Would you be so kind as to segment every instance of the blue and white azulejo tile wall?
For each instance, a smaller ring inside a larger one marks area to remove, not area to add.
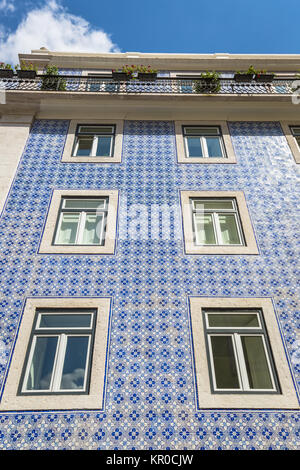
[[[299,271],[296,254],[299,247],[299,213],[297,209],[299,197],[297,169],[280,126],[278,122],[230,122],[229,127],[238,161],[237,165],[177,165],[173,122],[149,121],[126,121],[124,128],[122,164],[97,165],[60,163],[69,124],[67,120],[36,120],[33,126],[0,221],[1,249],[0,267],[1,280],[0,322],[1,330],[1,388],[2,392],[25,300],[30,297],[111,297],[113,302],[104,411],[72,411],[15,412],[3,413],[0,417],[0,449],[125,449],[295,449],[299,443],[300,431],[299,412],[291,410],[197,410],[196,405],[187,300],[188,296],[223,297],[267,297],[273,300],[282,337],[294,378],[299,380],[300,363],[292,359],[297,348],[296,335],[300,314],[297,292],[299,288]],[[146,205],[148,220],[151,204],[169,205],[180,211],[178,190],[244,190],[260,252],[259,256],[193,256],[184,254],[180,214],[171,220],[171,237],[160,236],[153,241],[144,226],[136,240],[119,233],[115,255],[42,255],[37,252],[53,189],[90,189],[118,189],[120,193],[119,214],[137,204]]]

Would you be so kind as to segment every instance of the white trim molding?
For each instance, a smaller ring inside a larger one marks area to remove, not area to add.
[[[71,120],[62,158],[62,162],[73,163],[121,163],[122,153],[123,129],[124,121],[119,119],[102,120],[96,119],[86,119],[85,118],[78,120]],[[109,157],[100,157],[90,156],[86,157],[80,156],[76,156],[72,155],[75,140],[76,136],[76,129],[79,124],[84,125],[115,125],[115,129],[114,148],[113,156]]]
[[[244,193],[241,191],[180,191],[181,195],[181,200],[183,224],[183,230],[185,249],[186,254],[243,254],[259,254],[259,253],[246,202]],[[214,198],[218,199],[229,198],[236,200],[237,212],[243,236],[243,244],[239,245],[197,245],[195,242],[195,236],[193,226],[193,221],[191,205],[191,199],[196,198],[202,199],[205,198]]]
[[[104,405],[104,397],[108,344],[111,301],[110,298],[87,299],[79,298],[31,298],[26,301],[18,335],[15,346],[0,406],[0,411],[14,410],[57,410],[86,409],[103,409]],[[97,318],[94,336],[94,342],[91,367],[90,385],[88,394],[60,394],[26,395],[18,394],[18,388],[22,377],[22,373],[27,350],[30,339],[36,313],[39,308],[54,309],[95,309],[97,313]]]
[[[300,121],[281,121],[281,125],[292,153],[296,163],[300,165],[300,150],[299,146],[296,141],[295,138],[292,133],[291,128],[291,127],[295,126],[296,127],[300,127]]]
[[[177,159],[178,163],[199,164],[225,164],[236,163],[236,158],[234,150],[230,136],[228,126],[226,121],[190,121],[175,121],[175,131],[177,151]],[[219,127],[221,131],[221,137],[224,145],[226,156],[221,158],[189,157],[186,154],[183,132],[183,126],[206,126]]]
[[[189,303],[192,333],[193,351],[197,396],[199,409],[207,408],[230,409],[248,408],[255,409],[299,409],[300,407],[292,377],[286,357],[275,313],[271,299],[267,298],[221,298],[189,297]],[[249,393],[241,392],[228,393],[224,392],[220,393],[212,393],[206,345],[205,342],[204,319],[203,312],[207,309],[223,309],[260,309],[262,312],[268,336],[280,387],[280,391],[276,393],[253,392]]]
[[[114,254],[115,250],[117,223],[118,201],[118,190],[54,190],[53,193],[43,234],[39,250],[39,253],[62,254]],[[102,198],[107,196],[108,200],[108,208],[104,241],[104,245],[59,245],[53,243],[56,231],[58,219],[60,214],[60,208],[61,202],[64,197],[74,197],[74,196],[79,198],[90,197]]]

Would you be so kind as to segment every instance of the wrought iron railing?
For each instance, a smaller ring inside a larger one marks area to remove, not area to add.
[[[260,82],[253,80],[246,82],[238,82],[231,78],[222,78],[217,82],[210,82],[203,79],[190,78],[167,78],[163,77],[153,80],[145,81],[139,80],[117,81],[111,78],[97,77],[73,76],[64,76],[52,77],[40,75],[33,79],[21,79],[15,76],[8,79],[0,78],[0,90],[15,91],[45,91],[88,92],[108,94],[176,94],[180,95],[197,94],[273,94],[292,94],[297,88],[297,83],[295,78],[275,78],[269,82]]]

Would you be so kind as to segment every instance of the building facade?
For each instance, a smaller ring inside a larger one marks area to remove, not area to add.
[[[300,55],[281,55],[87,54],[55,53],[42,48],[20,56],[20,60],[33,62],[38,68],[37,78],[0,78],[0,205],[1,281],[0,316],[1,335],[0,350],[1,391],[0,414],[0,449],[298,449],[300,436],[299,405],[299,215],[300,101],[298,94]],[[117,77],[111,73],[127,64],[152,66],[158,75],[140,77],[127,66],[127,76]],[[59,76],[45,76],[45,68],[54,65],[59,68]],[[256,71],[266,69],[275,76]],[[247,77],[235,71],[248,71]]]

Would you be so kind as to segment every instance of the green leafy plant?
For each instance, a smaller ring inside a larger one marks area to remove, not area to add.
[[[66,89],[66,80],[59,75],[59,70],[57,66],[53,65],[49,65],[45,68],[45,72],[43,78],[42,76],[42,81],[41,90],[63,91],[67,90]]]
[[[201,78],[206,79],[212,79],[210,80],[215,81],[219,80],[220,76],[220,73],[214,71],[210,72],[211,71],[206,71],[206,72],[201,74]]]
[[[32,62],[20,61],[20,64],[18,64],[15,66],[15,70],[22,70],[33,71],[37,72],[38,70],[37,66],[35,66]]]
[[[251,75],[255,75],[257,72],[255,68],[251,65],[250,65],[247,71],[236,71],[235,74],[238,75],[242,74]]]
[[[138,72],[145,73],[157,73],[157,69],[152,69],[150,65],[148,66],[140,65],[142,66],[138,66]]]
[[[117,69],[112,69],[112,72],[123,73],[124,73],[131,79],[136,79],[139,72],[140,73],[157,73],[157,69],[152,69],[151,66],[137,65],[124,65],[121,69],[115,70]]]
[[[220,73],[213,71],[207,71],[203,73],[200,76],[202,80],[196,80],[194,83],[194,89],[196,93],[215,93],[219,92],[221,88],[220,79]]]
[[[7,63],[1,62],[0,63],[0,69],[3,70],[13,70],[12,66],[10,66],[12,65]]]

